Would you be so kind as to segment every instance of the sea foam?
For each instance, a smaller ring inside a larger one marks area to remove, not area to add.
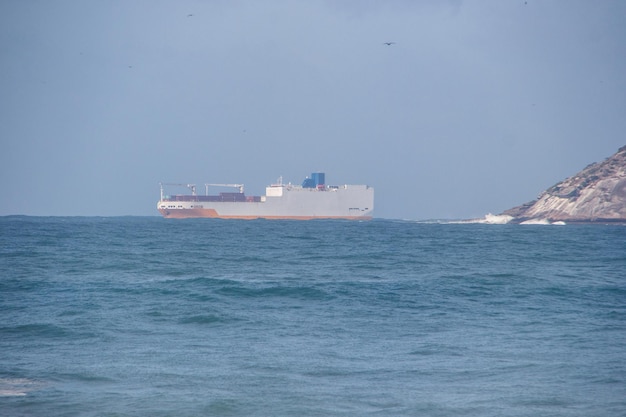
[[[566,223],[562,221],[551,222],[547,219],[530,219],[519,223],[522,225],[565,225]]]
[[[468,220],[463,220],[456,222],[452,223],[475,224],[506,224],[512,221],[514,217],[507,215],[495,215],[491,213],[487,213],[483,218],[472,219]]]
[[[0,397],[26,396],[28,392],[32,391],[38,388],[39,384],[35,381],[24,378],[0,378]]]

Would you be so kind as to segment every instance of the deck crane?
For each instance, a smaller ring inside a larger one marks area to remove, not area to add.
[[[159,183],[160,187],[161,199],[162,201],[164,198],[164,186],[178,186],[185,187],[189,188],[194,196],[197,195],[196,190],[196,185],[194,184],[171,183],[170,183]]]

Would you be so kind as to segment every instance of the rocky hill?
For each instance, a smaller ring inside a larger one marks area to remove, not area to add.
[[[542,221],[557,222],[626,222],[626,145],[615,154],[602,162],[591,164],[575,175],[560,182],[545,191],[535,200],[503,212],[502,215],[514,217],[514,222]]]

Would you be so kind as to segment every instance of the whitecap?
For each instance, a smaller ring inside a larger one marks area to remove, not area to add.
[[[506,224],[515,218],[513,216],[505,215],[494,215],[490,213],[489,213],[485,215],[484,222],[484,223],[489,224]]]
[[[549,220],[545,219],[530,219],[519,223],[522,225],[549,225],[551,224]]]
[[[0,397],[26,396],[28,392],[32,391],[38,388],[39,384],[38,382],[24,378],[0,378]]]
[[[442,222],[448,224],[507,224],[515,218],[508,215],[496,215],[489,213],[483,218],[472,219],[464,220],[451,220]]]

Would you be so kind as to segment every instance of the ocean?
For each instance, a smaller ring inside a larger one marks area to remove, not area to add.
[[[0,416],[564,416],[626,416],[626,227],[618,225],[502,225],[429,223],[375,219],[371,221],[246,221],[209,219],[169,220],[158,217],[37,217],[0,217]]]

